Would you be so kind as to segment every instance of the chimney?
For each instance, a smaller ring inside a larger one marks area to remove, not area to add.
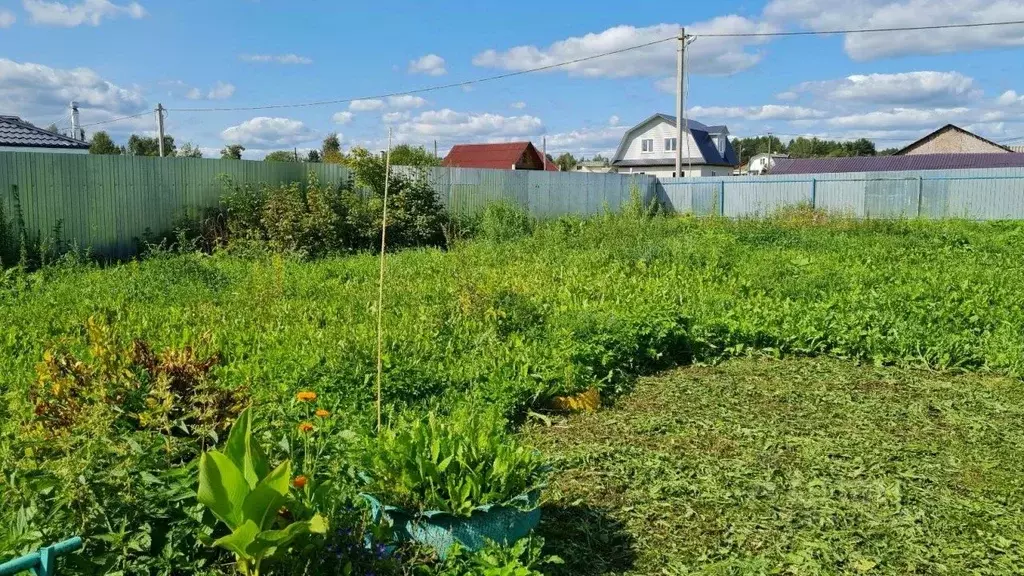
[[[74,101],[70,102],[71,112],[71,118],[72,128],[71,132],[72,138],[84,140],[84,133],[81,129],[79,116],[78,103]]]

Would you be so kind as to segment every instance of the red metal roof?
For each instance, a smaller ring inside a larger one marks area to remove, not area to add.
[[[442,166],[468,168],[485,168],[511,170],[525,153],[533,154],[537,162],[542,161],[542,157],[531,142],[513,142],[511,143],[479,144],[462,144],[454,146],[442,162]],[[549,161],[547,169],[557,171],[558,167]]]
[[[972,154],[929,154],[898,156],[880,156],[798,159],[778,159],[769,174],[775,175],[796,174],[896,171],[919,170],[1006,168],[1024,167],[1024,154],[1010,153],[976,153]]]

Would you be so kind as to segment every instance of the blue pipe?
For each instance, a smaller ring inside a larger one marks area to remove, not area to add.
[[[48,547],[44,547],[37,551],[25,556],[0,564],[0,576],[10,576],[30,569],[38,576],[52,576],[56,574],[55,558],[82,549],[83,543],[81,537],[74,537]]]

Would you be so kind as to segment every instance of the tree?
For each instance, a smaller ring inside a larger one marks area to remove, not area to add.
[[[264,157],[264,161],[269,162],[294,162],[298,161],[294,151],[281,150],[283,151],[275,151],[268,154]]]
[[[577,161],[571,153],[565,152],[556,158],[554,161],[562,171],[571,171],[576,169]]]
[[[203,155],[200,149],[191,142],[186,142],[181,148],[177,150],[176,155],[177,157],[186,158],[202,158]]]
[[[851,156],[875,156],[877,152],[875,145],[872,141],[862,138],[854,141],[845,143],[845,146],[850,153]]]
[[[401,144],[391,149],[391,164],[398,166],[407,166],[424,167],[439,166],[441,161],[423,147],[414,147],[407,144]]]
[[[120,155],[123,151],[113,141],[107,133],[103,131],[99,131],[94,134],[90,143],[89,153],[99,155]]]
[[[46,131],[56,134],[60,134],[60,130],[56,124],[51,123],[46,129]]]
[[[601,155],[602,154],[597,154],[590,160],[593,162],[603,162],[606,166],[609,162],[609,160]]]
[[[245,149],[245,147],[240,144],[228,144],[221,151],[221,159],[229,159],[240,160]]]
[[[314,149],[309,151],[306,157],[306,162],[313,163],[320,163],[321,159],[320,152]]]
[[[345,163],[345,157],[341,150],[340,140],[337,133],[330,133],[323,141],[321,153],[322,161],[326,163],[337,163],[335,164]]]
[[[877,153],[878,156],[891,156],[896,154],[900,149],[898,148],[892,147],[890,148],[886,148],[879,151]]]
[[[128,154],[135,156],[149,156],[154,157],[159,156],[159,143],[157,137],[145,137],[132,134],[128,141]],[[174,156],[176,149],[173,136],[169,135],[164,135],[164,146],[165,156]]]

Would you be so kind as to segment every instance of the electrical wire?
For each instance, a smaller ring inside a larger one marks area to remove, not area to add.
[[[1024,20],[1010,21],[954,24],[940,25],[854,29],[815,31],[765,32],[739,33],[722,33],[692,34],[696,37],[713,38],[771,37],[808,36],[892,32],[938,30],[972,28],[1018,25],[1024,25]]]
[[[417,89],[350,98],[316,101],[302,103],[236,107],[186,108],[172,108],[167,110],[182,112],[211,112],[254,111],[287,108],[295,108],[342,104],[360,100],[379,99],[424,93],[434,91],[467,86],[558,68],[639,49],[670,41],[678,40],[678,36],[673,36],[615,50],[548,65],[459,82],[432,86]]]
[[[152,113],[152,111],[146,111],[132,115],[120,117],[102,121],[84,124],[79,127],[84,129],[84,128],[112,123],[124,120],[132,119],[141,117]]]
[[[302,108],[350,103],[357,100],[379,99],[419,94],[495,81],[523,75],[555,69],[648,47],[666,42],[679,40],[677,35],[636,45],[547,65],[464,81],[426,87],[404,91],[398,91],[366,96],[296,103],[233,107],[182,108],[164,109],[168,111],[187,112],[216,112],[257,111],[290,108]],[[1017,25],[1024,25],[1024,20],[906,27],[815,31],[692,34],[687,37],[706,38],[777,37],[912,31],[972,28]],[[142,117],[152,111],[145,111],[140,113],[82,125],[81,129]]]

